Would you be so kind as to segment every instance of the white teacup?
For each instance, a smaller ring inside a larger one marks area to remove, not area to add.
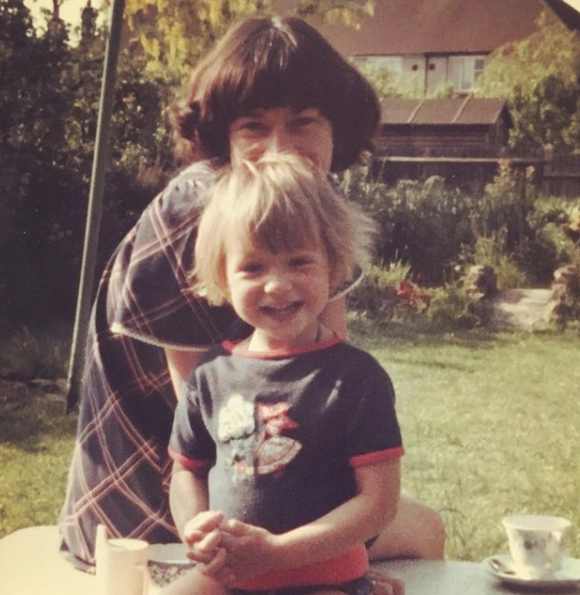
[[[149,544],[144,540],[124,538],[118,538],[108,540],[98,548],[96,563],[96,575],[99,595],[147,595],[149,589],[148,552]]]
[[[515,565],[515,569],[523,578],[538,579],[550,577],[561,568],[564,550],[563,545],[564,536],[572,523],[566,519],[559,517],[540,515],[515,515],[506,517],[502,520],[508,539],[510,553]]]

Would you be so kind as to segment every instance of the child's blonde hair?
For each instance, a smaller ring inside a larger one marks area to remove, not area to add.
[[[193,271],[195,290],[213,304],[220,305],[229,300],[226,272],[228,244],[234,236],[246,246],[263,248],[275,253],[315,245],[325,250],[330,264],[331,292],[335,291],[352,278],[355,273],[369,261],[375,228],[373,221],[357,206],[341,196],[333,186],[326,173],[319,169],[310,161],[293,154],[276,153],[263,155],[257,162],[239,161],[227,168],[210,191],[208,203],[200,219],[195,250],[195,267]]]

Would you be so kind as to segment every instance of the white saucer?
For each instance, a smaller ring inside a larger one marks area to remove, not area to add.
[[[483,561],[482,564],[485,570],[504,583],[522,587],[527,587],[532,589],[553,588],[561,589],[567,587],[580,586],[580,560],[570,557],[564,557],[561,569],[555,572],[553,576],[541,578],[529,578],[519,575],[510,555],[498,554]],[[495,568],[491,563],[492,559],[498,560],[505,569],[505,571]]]

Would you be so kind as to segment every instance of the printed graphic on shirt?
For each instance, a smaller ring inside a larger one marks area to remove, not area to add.
[[[220,412],[218,420],[218,438],[230,445],[230,456],[226,462],[232,469],[234,482],[239,482],[252,477],[256,474],[261,475],[281,473],[286,466],[297,456],[303,446],[297,440],[283,435],[285,431],[297,428],[298,424],[290,417],[288,411],[290,407],[287,403],[266,404],[260,403],[254,405],[238,394],[233,394]]]

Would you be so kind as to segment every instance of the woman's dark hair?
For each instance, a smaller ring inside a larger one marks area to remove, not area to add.
[[[315,107],[330,121],[333,131],[334,149],[331,171],[341,171],[353,164],[364,150],[370,149],[379,122],[380,110],[377,97],[370,83],[332,47],[318,31],[300,18],[251,18],[232,28],[197,66],[193,72],[183,97],[172,105],[172,122],[175,133],[177,154],[186,160],[217,157],[227,161],[229,157],[229,127],[236,118],[259,108],[266,109],[289,105],[296,109]]]

